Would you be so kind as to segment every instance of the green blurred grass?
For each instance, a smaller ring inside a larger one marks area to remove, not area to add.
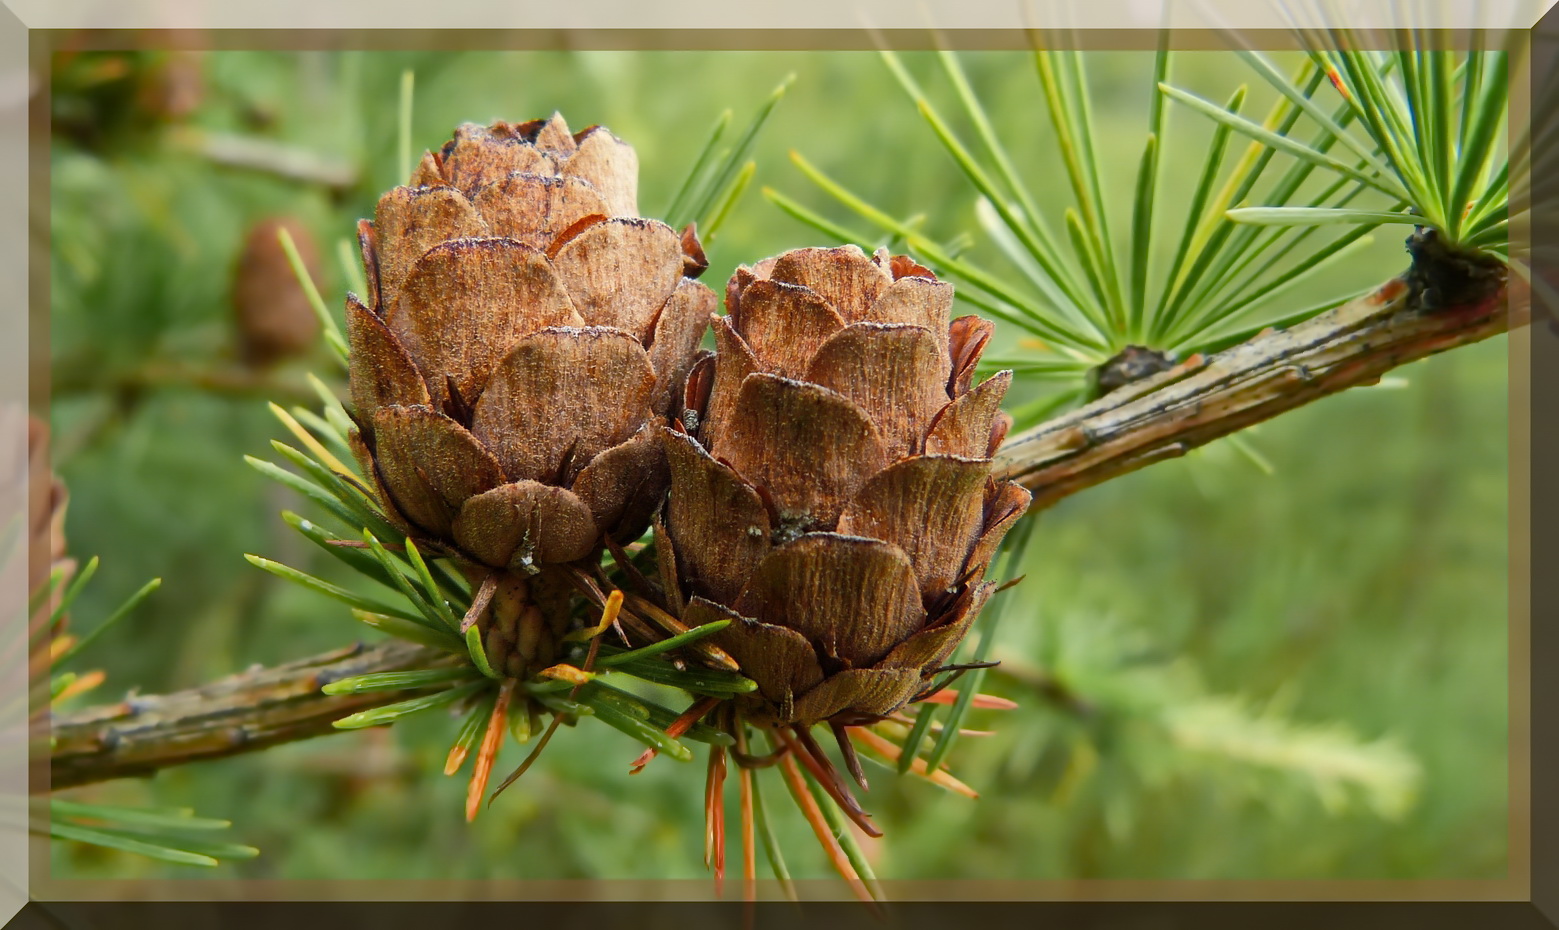
[[[1268,478],[1224,445],[1105,484],[1046,513],[998,641],[1004,655],[1038,664],[1064,653],[1069,684],[1101,710],[1083,719],[1054,707],[1010,676],[988,676],[988,688],[1023,702],[1020,711],[972,716],[998,735],[959,742],[953,770],[983,794],[977,803],[875,769],[867,801],[889,836],[875,851],[883,878],[1473,878],[1505,875],[1507,830],[1506,345],[1503,339],[1406,367],[1407,388],[1350,391],[1261,426],[1252,438],[1278,471]],[[798,76],[757,147],[758,181],[822,208],[785,156],[792,148],[860,194],[900,215],[923,213],[942,239],[974,229],[971,194],[873,53],[321,53],[221,52],[205,56],[206,101],[190,120],[203,129],[253,134],[358,164],[360,183],[339,194],[178,154],[155,129],[92,153],[64,141],[52,152],[52,353],[58,393],[50,411],[72,497],[67,533],[75,555],[102,555],[102,570],[74,613],[88,624],[154,574],[167,583],[138,615],[85,656],[111,673],[102,695],[184,687],[243,668],[337,647],[365,633],[339,605],[256,572],[240,555],[252,551],[343,579],[275,516],[302,503],[242,464],[281,432],[257,396],[123,388],[126,376],[151,364],[226,366],[233,356],[228,285],[247,224],[274,211],[297,213],[319,234],[327,254],[397,178],[395,109],[401,70],[417,70],[414,144],[436,147],[461,120],[527,119],[561,110],[575,130],[602,122],[638,149],[643,213],[662,210],[717,114],[732,107],[738,127],[788,72]],[[465,783],[438,774],[455,721],[429,716],[383,732],[358,732],[77,792],[96,799],[187,805],[234,821],[233,835],[263,852],[218,874],[284,878],[700,878],[702,767],[662,759],[630,779],[636,743],[600,725],[560,733],[541,763],[469,828],[459,818]],[[1389,735],[1423,767],[1417,802],[1393,821],[1356,804],[1332,813],[1302,779],[1175,749],[1154,732],[1153,716],[1197,695],[1241,696],[1301,724],[1343,723],[1366,741]],[[967,55],[972,80],[1032,179],[1059,178],[1031,65],[1019,54]],[[1147,104],[1148,55],[1103,53],[1092,60],[1101,150],[1117,153],[1121,179],[1133,173]],[[735,265],[819,241],[752,191],[711,246],[707,282],[718,291]],[[90,877],[190,876],[191,870],[57,844],[55,875]],[[827,867],[776,780],[765,793],[799,876],[827,876]],[[1247,77],[1230,57],[1196,52],[1177,63],[1178,83],[1221,98]],[[1384,279],[1406,266],[1394,231],[1324,282],[1342,289]],[[1172,111],[1190,145],[1169,155],[1167,179],[1191,173],[1209,127]],[[330,261],[321,288],[337,308],[344,278]],[[336,376],[323,349],[297,367]],[[1035,185],[1046,207],[1063,203],[1059,183]],[[926,55],[905,62],[928,76]]]

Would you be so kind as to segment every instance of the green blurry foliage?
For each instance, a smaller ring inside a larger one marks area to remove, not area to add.
[[[1506,344],[1500,339],[1404,368],[1405,389],[1352,390],[1260,427],[1259,442],[1276,475],[1264,475],[1225,443],[1104,485],[1044,513],[1002,624],[985,690],[1019,701],[1016,712],[975,711],[966,723],[996,735],[960,739],[949,762],[983,796],[975,803],[873,765],[865,803],[888,834],[872,851],[881,878],[1472,878],[1504,875],[1507,815]],[[458,122],[564,114],[576,129],[602,122],[639,151],[642,212],[664,210],[720,112],[732,108],[738,128],[789,72],[797,76],[754,149],[756,182],[801,199],[813,192],[786,158],[790,148],[870,202],[943,230],[968,230],[969,255],[1000,262],[974,218],[974,197],[874,52],[232,53],[202,55],[200,108],[126,138],[56,135],[51,156],[51,347],[56,462],[72,493],[68,532],[73,552],[101,554],[104,566],[79,609],[100,616],[154,574],[166,579],[153,607],[99,644],[94,658],[110,675],[102,691],[169,689],[342,645],[365,634],[343,606],[254,570],[241,556],[256,551],[341,584],[362,583],[289,529],[277,512],[308,507],[243,464],[280,434],[264,401],[310,402],[302,372],[340,380],[326,347],[254,381],[222,380],[238,366],[228,298],[233,264],[249,222],[274,212],[301,216],[330,256],[400,172],[395,160],[400,73],[416,70],[415,147],[438,146]],[[217,811],[262,855],[215,873],[266,878],[706,878],[701,861],[703,767],[661,758],[630,778],[638,743],[600,725],[561,730],[538,765],[468,827],[460,816],[466,782],[439,774],[457,721],[434,712],[404,722],[72,792],[72,799]],[[1031,177],[1043,178],[1053,154],[1025,54],[965,54],[970,81]],[[1136,171],[1151,54],[1091,58],[1099,150],[1120,153],[1119,178]],[[822,240],[749,190],[712,243],[707,280],[718,292],[735,265]],[[213,163],[196,142],[218,135],[256,140],[356,175],[344,188]],[[94,877],[188,876],[189,869],[58,843],[55,874]],[[805,823],[774,786],[764,796],[797,877],[830,875]],[[1393,230],[1326,276],[1341,291],[1396,275],[1408,261]],[[1234,57],[1197,52],[1178,60],[1178,83],[1220,97],[1249,77]],[[346,275],[330,261],[319,287],[338,314]],[[907,53],[906,67],[933,74],[930,58]],[[1188,170],[1167,155],[1164,184]],[[496,763],[501,773],[521,760],[513,746]],[[1003,326],[1002,355],[1022,351]],[[1270,102],[1253,86],[1251,112]]]

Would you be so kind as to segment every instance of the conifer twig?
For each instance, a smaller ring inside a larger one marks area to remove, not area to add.
[[[1436,353],[1486,339],[1527,321],[1529,307],[1507,311],[1503,285],[1473,304],[1427,311],[1419,308],[1405,276],[1393,279],[1371,293],[1287,330],[1267,332],[1208,358],[1192,358],[1174,369],[1116,390],[1091,404],[1008,439],[998,453],[998,471],[1033,490],[1035,507],[1046,507],[1067,496],[1347,388],[1375,382],[1385,371]],[[271,668],[257,668],[193,689],[160,696],[144,696],[55,718],[52,785],[59,788],[149,773],[165,767],[240,753],[335,732],[331,722],[353,712],[404,698],[403,691],[327,696],[318,691],[328,680],[425,666],[438,651],[399,642],[371,648],[356,646]]]
[[[1404,275],[1393,279],[1370,293],[1284,331],[1270,331],[1211,356],[1194,356],[1172,369],[1117,390],[1088,405],[1006,439],[998,453],[996,475],[1017,481],[1034,493],[1032,508],[1043,508],[1084,489],[1166,459],[1346,388],[1375,383],[1386,371],[1438,352],[1477,342],[1509,329],[1504,286],[1472,304],[1429,311],[1419,309]]]
[[[65,788],[129,776],[149,774],[165,767],[250,752],[278,744],[338,732],[331,723],[355,712],[407,698],[404,690],[325,695],[319,689],[329,682],[371,673],[426,667],[439,651],[399,641],[371,647],[359,644],[273,667],[258,667],[191,689],[159,696],[129,696],[113,704],[57,716],[53,720],[54,749],[48,784],[34,784],[34,791]]]

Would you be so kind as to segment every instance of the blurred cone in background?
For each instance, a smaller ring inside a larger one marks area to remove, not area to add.
[[[100,38],[90,30],[65,38],[62,49],[50,57],[50,129],[92,149],[109,149],[158,128],[185,120],[199,107],[206,95],[203,52],[184,49],[101,50],[86,47]]]
[[[747,718],[763,725],[862,724],[879,720],[931,690],[933,678],[961,640],[994,587],[982,578],[1004,534],[1025,510],[1031,496],[1018,485],[991,478],[991,457],[1010,423],[998,408],[1012,375],[1005,371],[973,387],[974,368],[993,328],[973,315],[949,321],[953,288],[906,257],[846,248],[797,250],[737,271],[725,291],[728,315],[715,320],[716,357],[700,364],[688,381],[686,422],[662,431],[672,477],[671,493],[656,535],[667,592],[689,627],[728,618],[733,624],[713,637],[760,687],[741,699]]]
[[[270,217],[253,224],[247,235],[234,273],[233,300],[240,357],[252,367],[266,367],[290,357],[308,353],[318,338],[320,323],[279,241],[279,231],[286,229],[312,279],[319,281],[322,269],[316,239],[299,220],[289,217]]]
[[[46,423],[36,417],[28,416],[28,592],[32,596],[47,588],[55,570],[62,571],[61,582],[53,597],[38,607],[34,614],[36,623],[46,620],[57,605],[60,595],[75,570],[76,562],[67,557],[64,530],[65,513],[68,497],[64,484],[51,469],[49,455],[49,429]],[[61,631],[57,629],[50,632],[57,634]]]
[[[144,111],[157,118],[172,121],[182,120],[191,115],[205,99],[203,52],[187,50],[172,50],[165,53],[151,79],[142,86],[139,101]]]
[[[361,466],[376,483],[388,516],[409,535],[458,560],[479,588],[468,622],[480,623],[490,661],[500,673],[522,678],[554,663],[573,588],[563,566],[595,556],[605,536],[627,543],[644,532],[669,480],[656,427],[681,411],[681,391],[716,299],[710,290],[685,276],[699,272],[697,243],[658,221],[636,217],[637,158],[630,147],[599,126],[572,135],[561,116],[519,124],[463,125],[439,151],[425,154],[410,182],[381,196],[373,221],[359,224],[369,291],[366,304],[349,296],[346,314],[351,353],[350,392],[359,430],[352,436]]]

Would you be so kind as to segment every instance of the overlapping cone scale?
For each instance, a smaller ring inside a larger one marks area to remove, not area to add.
[[[530,571],[591,556],[607,535],[625,543],[643,532],[665,492],[669,475],[656,429],[681,411],[683,385],[716,302],[711,290],[688,277],[704,259],[694,235],[636,215],[637,162],[632,149],[599,126],[572,135],[560,115],[522,124],[465,125],[438,151],[425,154],[409,183],[381,196],[373,220],[358,225],[369,291],[365,298],[349,296],[346,309],[355,449],[388,514],[404,531],[462,562],[473,575]]]
[[[671,472],[671,493],[655,530],[668,597],[690,626],[723,618],[733,621],[715,639],[760,686],[746,706],[753,718],[779,724],[862,723],[889,715],[928,690],[995,586],[983,577],[1001,539],[1030,503],[1026,490],[991,476],[991,457],[1011,422],[998,409],[1011,372],[974,384],[973,373],[993,327],[976,316],[951,319],[952,287],[906,257],[848,247],[795,250],[737,271],[726,287],[726,315],[713,320],[717,353],[690,376],[683,403],[694,414],[659,430]]]

